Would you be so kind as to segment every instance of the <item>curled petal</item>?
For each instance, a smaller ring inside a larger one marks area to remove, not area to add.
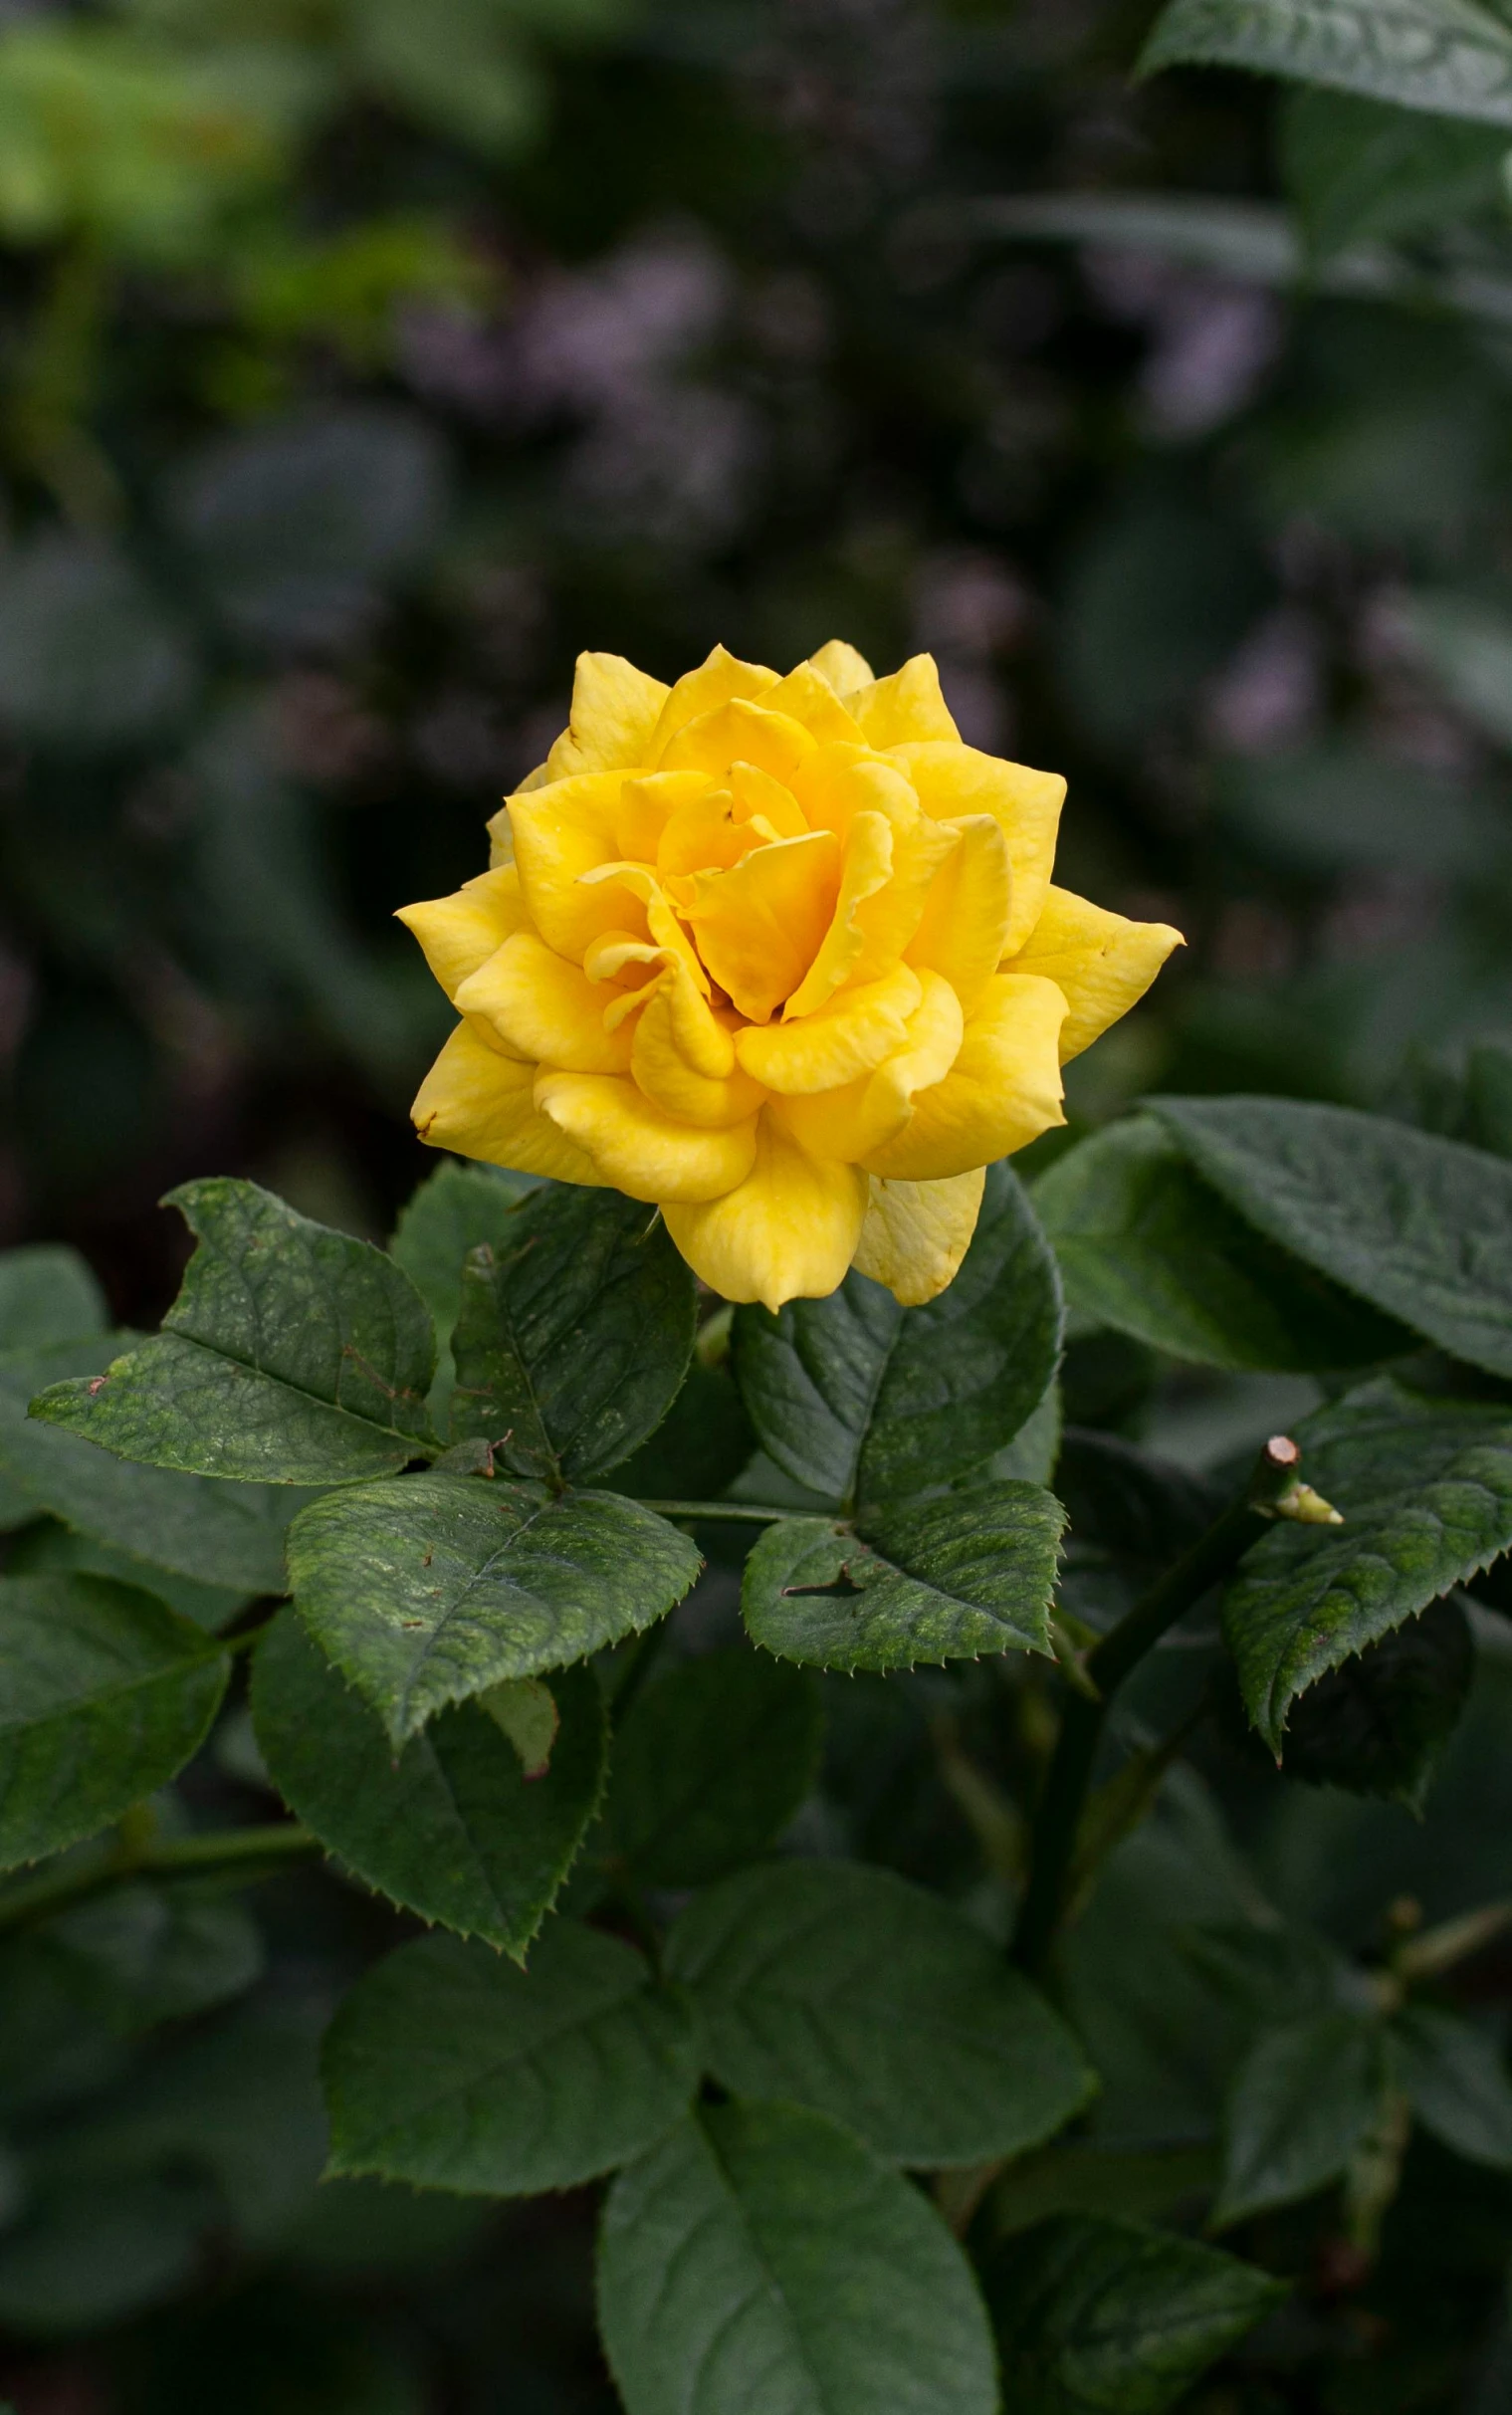
[[[1005,969],[1052,979],[1067,998],[1068,1011],[1059,1042],[1062,1064],[1081,1052],[1144,996],[1172,950],[1185,944],[1182,935],[1169,925],[1134,922],[1051,886],[1041,916],[1017,957]]]
[[[652,1103],[674,1117],[703,1126],[722,1127],[742,1123],[756,1113],[765,1094],[759,1083],[738,1065],[731,1034],[717,1019],[680,963],[675,959],[655,986],[634,1027],[631,1070],[637,1086]]]
[[[859,919],[864,906],[886,889],[893,869],[893,834],[891,820],[882,812],[862,811],[852,817],[843,839],[843,855],[831,832],[824,833],[840,859],[840,874],[831,913],[800,981],[786,996],[785,1013],[790,1017],[814,1012],[841,987],[858,965],[867,941]]]
[[[482,966],[511,934],[529,925],[518,874],[513,865],[506,865],[470,880],[454,895],[401,908],[396,916],[418,940],[434,977],[453,1003],[459,987]]]
[[[674,1242],[695,1270],[719,1295],[736,1302],[760,1301],[773,1312],[791,1297],[826,1297],[844,1278],[859,1239],[868,1199],[867,1179],[852,1167],[810,1156],[776,1123],[769,1107],[759,1117],[755,1162],[745,1179],[727,1194],[703,1206],[664,1205],[664,1218]]]
[[[897,1137],[866,1157],[868,1171],[891,1179],[930,1182],[964,1174],[1013,1152],[1051,1126],[1064,1122],[1057,1039],[1067,1009],[1064,997],[1053,982],[1026,975],[995,975],[966,1028],[958,1056],[945,1079],[917,1094],[911,1118]]]
[[[799,987],[815,957],[829,923],[839,885],[840,846],[831,832],[819,831],[756,848],[731,870],[693,876],[688,914],[707,970],[751,1021],[760,1023]]]
[[[682,727],[670,740],[661,759],[662,769],[696,768],[723,780],[733,761],[750,762],[782,783],[789,783],[817,746],[809,732],[788,714],[770,710],[765,695],[759,703],[737,697]]]
[[[792,1020],[740,1030],[734,1043],[742,1065],[760,1082],[779,1093],[797,1095],[828,1091],[874,1069],[885,1057],[906,1046],[908,1017],[918,1006],[922,993],[919,978],[906,966],[896,965],[882,979],[839,990],[819,1012]]]
[[[1062,776],[1011,764],[961,745],[930,744],[899,747],[896,759],[907,768],[925,811],[945,820],[989,812],[1002,828],[1012,872],[1010,915],[1003,946],[1004,955],[1015,954],[1039,918],[1049,885],[1060,812],[1067,786]]]
[[[709,979],[660,881],[648,866],[628,861],[607,863],[582,876],[584,887],[601,889],[609,896],[628,894],[642,903],[652,951],[661,958],[676,956],[685,966],[696,987],[707,995]],[[624,935],[612,927],[599,933],[584,952],[585,969],[593,959],[589,978],[605,979],[600,952],[606,941],[618,954],[621,967],[627,960],[623,947]]]
[[[458,990],[457,1001],[462,1012],[485,1019],[511,1050],[523,1058],[580,1072],[610,1073],[627,1071],[630,1061],[630,1031],[605,1027],[606,992],[581,970],[559,956],[531,931],[515,933]]]
[[[418,1137],[429,1145],[520,1172],[596,1188],[605,1182],[589,1157],[535,1107],[534,1094],[536,1067],[500,1053],[471,1022],[464,1021],[452,1032],[415,1099],[412,1114]]]
[[[1008,854],[1001,827],[993,816],[981,814],[932,826],[958,833],[957,843],[933,876],[918,924],[905,949],[908,962],[940,972],[951,984],[969,1013],[978,1003],[986,983],[998,969],[1009,924],[1012,885]]]
[[[872,747],[889,750],[911,743],[938,741],[959,744],[959,730],[945,702],[934,658],[926,654],[911,658],[897,672],[848,697],[848,707]]]
[[[906,1025],[902,1046],[871,1073],[819,1096],[786,1098],[782,1111],[786,1124],[798,1140],[816,1154],[834,1155],[852,1163],[867,1160],[908,1125],[915,1093],[939,1083],[951,1069],[962,1044],[964,1021],[959,998],[943,977],[926,970],[919,977],[922,994]]]
[[[787,714],[800,721],[816,740],[860,743],[864,735],[840,698],[840,692],[814,663],[803,662],[763,696],[762,703],[766,709]]]
[[[827,680],[839,697],[845,699],[857,690],[873,685],[875,676],[866,660],[853,646],[842,640],[834,639],[827,642],[810,658],[811,666]]]
[[[778,684],[778,675],[765,667],[747,663],[733,656],[721,645],[716,645],[702,666],[679,679],[669,691],[647,744],[644,760],[648,768],[659,768],[664,754],[674,736],[688,724],[736,698],[753,700]]]
[[[587,945],[604,931],[625,924],[633,912],[622,890],[613,885],[586,886],[583,877],[615,859],[616,817],[625,778],[619,772],[597,772],[556,781],[528,794],[515,793],[508,807],[526,906],[540,934],[557,953],[580,963]]]
[[[636,669],[627,659],[613,654],[585,652],[577,657],[568,729],[553,744],[543,768],[547,780],[587,771],[626,768],[644,762],[650,737],[669,692],[665,684]]]
[[[614,843],[611,853],[616,858],[655,863],[666,826],[675,813],[707,792],[710,784],[705,773],[685,770],[625,778],[614,820]]]
[[[599,1179],[647,1203],[702,1202],[718,1198],[746,1179],[756,1156],[756,1117],[727,1128],[704,1128],[674,1119],[647,1100],[630,1080],[541,1069],[536,1080],[537,1106],[596,1165]]]
[[[985,1167],[940,1182],[913,1183],[871,1178],[868,1208],[854,1262],[857,1270],[888,1287],[903,1306],[924,1305],[953,1281],[974,1232],[985,1183]]]

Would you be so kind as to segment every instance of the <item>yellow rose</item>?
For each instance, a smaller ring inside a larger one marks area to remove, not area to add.
[[[853,649],[835,640],[784,678],[717,650],[670,689],[613,655],[579,658],[569,727],[493,822],[493,867],[452,896],[401,910],[462,1018],[423,1085],[412,1112],[429,1144],[527,1173],[615,1189],[660,1208],[673,1240],[699,1275],[728,1300],[781,1302],[831,1293],[853,1264],[911,1305],[933,1298],[955,1275],[975,1225],[986,1166],[1062,1121],[1060,1068],[1138,1000],[1181,935],[1102,911],[1049,883],[1064,779],[995,759],[962,744],[928,655],[879,680]]]

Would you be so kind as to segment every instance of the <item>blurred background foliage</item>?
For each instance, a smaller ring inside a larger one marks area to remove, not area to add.
[[[1073,1123],[1095,1125],[1147,1089],[1266,1089],[1379,1105],[1477,1138],[1477,1040],[1512,1017],[1512,237],[1498,128],[1211,71],[1131,83],[1151,0],[120,0],[0,10],[0,1242],[65,1235],[87,1250],[122,1319],[150,1322],[175,1288],[177,1224],[154,1207],[168,1185],[208,1171],[252,1174],[315,1215],[379,1235],[425,1167],[404,1110],[449,1014],[391,911],[481,868],[484,819],[563,724],[575,651],[612,648],[671,678],[720,641],[781,667],[838,633],[886,666],[929,647],[967,739],[1069,774],[1061,870],[1078,891],[1188,935],[1153,1000],[1072,1072]],[[374,1907],[315,1876],[263,1890],[261,1932],[225,1903],[174,1913],[152,1894],[9,1949],[0,2038],[47,2183],[21,2216],[0,2161],[0,2382],[26,2415],[534,2415],[607,2406],[586,2301],[586,2204],[504,2212],[343,2184],[322,2195],[313,2039],[385,1925]],[[1401,1808],[1225,1780],[1258,1867],[1345,1944],[1368,1945],[1398,1885],[1441,1915],[1511,1886],[1504,1651],[1491,1652],[1439,1785],[1431,1854]],[[977,1869],[952,1739],[994,1714],[987,1671],[964,1699],[935,1681],[833,1688],[831,1760],[812,1844],[867,1853],[959,1892]],[[1391,2364],[1392,2406],[1442,2406],[1512,2236],[1508,2185],[1423,2151],[1403,2269],[1431,2274],[1442,2324]],[[1079,1950],[1101,1999],[1137,1993],[1151,1923],[1224,1892],[1231,1851],[1195,1778],[1111,1882]],[[1210,1464],[1265,1415],[1240,1381],[1168,1383],[1152,1428],[1150,1354],[1095,1334],[1072,1347],[1067,1413]],[[1327,2301],[1222,2409],[1382,2409],[1389,2377]],[[1181,2107],[1207,2086],[1162,2006],[1129,2000],[1125,2032]],[[249,1737],[232,1724],[195,1780],[209,1818],[267,1810]],[[1127,2211],[1157,2210],[1166,2186],[1133,2157]],[[139,2035],[236,2004],[168,2052]],[[51,1527],[29,1538],[35,1565],[75,1547]],[[1475,2407],[1512,2405],[1506,2358]]]

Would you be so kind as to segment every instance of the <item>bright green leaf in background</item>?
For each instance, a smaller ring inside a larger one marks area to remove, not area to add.
[[[1340,1367],[1370,1362],[1410,1346],[1410,1336],[1254,1231],[1191,1168],[1181,1146],[1151,1117],[1137,1116],[1111,1126],[1067,1153],[1038,1181],[1032,1198],[1063,1271],[1070,1309],[1082,1319],[1128,1333],[1176,1357],[1221,1367],[1290,1370]]]
[[[324,2044],[323,2067],[331,2126],[331,2168],[467,2192],[510,2195],[573,2186],[627,2161],[672,2126],[689,2100],[697,2078],[693,2032],[677,1998],[657,1988],[641,1955],[617,1938],[559,1919],[541,1937],[525,1972],[480,1944],[435,1935],[402,1948],[371,1971],[346,1998]]]
[[[307,1485],[347,1481],[398,1466],[433,1447],[426,1401],[434,1371],[434,1341],[425,1305],[401,1269],[371,1246],[299,1215],[254,1184],[215,1177],[172,1194],[199,1241],[161,1334],[112,1366],[105,1378],[54,1387],[35,1414],[125,1457],[199,1474]]]
[[[996,2249],[983,2283],[999,2341],[1006,2406],[1016,2415],[1164,2415],[1216,2360],[1287,2297],[1286,2285],[1225,2254],[1171,2233],[1085,2215],[1065,2214],[1045,2221]]]
[[[676,1887],[701,1885],[762,1853],[774,1843],[808,1794],[818,1774],[823,1721],[817,1682],[807,1671],[738,1647],[686,1661],[640,1693],[616,1731],[612,1778],[605,1813],[609,1849],[643,1884]]]
[[[94,1835],[172,1777],[203,1740],[225,1688],[229,1661],[201,1631],[148,1595],[96,1577],[0,1579],[0,1866],[15,1866]]]
[[[514,1747],[481,1700],[444,1711],[395,1758],[378,1717],[322,1656],[294,1612],[284,1612],[259,1646],[254,1666],[253,1707],[257,1739],[273,1781],[293,1810],[361,1880],[405,1908],[523,1958],[556,1893],[598,1805],[606,1771],[607,1723],[597,1681],[587,1669],[562,1670],[550,1680],[558,1721],[546,1771],[528,1781]]]
[[[605,2351],[629,2415],[750,2415],[777,2408],[854,2415],[992,2415],[997,2402],[990,2333],[968,2263],[925,2197],[841,2129],[813,2113],[786,2106],[727,2104],[691,2116],[620,2176],[606,2200],[600,2239],[598,2298]]]
[[[1096,2085],[1072,2033],[990,1942],[937,1897],[889,1872],[854,1865],[797,1860],[743,1871],[701,1896],[676,1924],[668,1947],[668,1974],[687,1988],[696,2006],[712,2070],[734,2095],[801,2102],[838,2120],[887,2158],[910,2165],[964,2164],[1020,2153],[1045,2139],[1082,2109]]]
[[[864,1520],[864,1531],[819,1517],[785,1519],[762,1534],[746,1564],[742,1611],[754,1642],[782,1657],[831,1668],[884,1670],[1016,1649],[1049,1649],[1049,1613],[1065,1516],[1058,1501],[1040,1487],[1010,1480],[910,1508],[874,1513]]]
[[[1493,11],[1470,0],[1173,0],[1156,24],[1138,65],[1143,76],[1177,64],[1222,65],[1305,80],[1415,109],[1512,126],[1512,31]]]
[[[1042,1398],[1058,1359],[1061,1325],[1059,1287],[1053,1261],[1017,1180],[1005,1166],[990,1169],[976,1233],[953,1283],[928,1307],[904,1310],[882,1286],[854,1273],[826,1300],[791,1302],[775,1316],[760,1308],[742,1308],[735,1319],[735,1370],[763,1447],[794,1480],[841,1503],[878,1501],[948,1481],[1006,1445]]]
[[[1249,1717],[1272,1750],[1281,1754],[1289,1706],[1308,1686],[1493,1561],[1512,1544],[1512,1415],[1487,1405],[1419,1399],[1383,1378],[1319,1412],[1298,1428],[1307,1478],[1345,1517],[1341,1527],[1276,1523],[1247,1554],[1223,1599],[1224,1630]]]
[[[452,1342],[457,1377],[450,1410],[453,1438],[485,1437],[503,1463],[523,1475],[581,1482],[613,1467],[655,1430],[677,1395],[692,1354],[696,1312],[695,1280],[654,1209],[609,1191],[555,1187],[521,1204],[501,1240],[470,1252],[463,1267],[460,1306]]]
[[[561,1667],[656,1622],[689,1590],[702,1565],[698,1550],[679,1530],[622,1496],[588,1491],[554,1498],[540,1485],[431,1473],[331,1493],[303,1512],[290,1534],[289,1555],[297,1606],[319,1645],[379,1712],[392,1743],[400,1747],[438,1711],[502,1681]]]

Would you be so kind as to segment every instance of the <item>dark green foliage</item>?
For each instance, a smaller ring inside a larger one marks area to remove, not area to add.
[[[855,1273],[826,1301],[793,1301],[774,1317],[763,1309],[742,1308],[735,1321],[735,1365],[744,1398],[764,1448],[794,1480],[845,1505],[908,1495],[975,1466],[1009,1441],[1042,1397],[1058,1357],[1061,1328],[1059,1286],[1053,1261],[1016,1178],[1005,1168],[991,1169],[974,1239],[954,1282],[928,1307],[904,1310],[878,1285]]]
[[[399,1747],[438,1711],[508,1679],[561,1667],[656,1622],[685,1594],[700,1570],[698,1550],[676,1527],[617,1495],[584,1491],[554,1499],[543,1486],[435,1473],[334,1492],[302,1513],[290,1535],[290,1566],[297,1606],[315,1639],[378,1711],[392,1742]]]
[[[35,1413],[126,1457],[198,1474],[311,1485],[374,1475],[424,1453],[432,1443],[426,1399],[435,1371],[435,1346],[428,1311],[406,1275],[380,1251],[300,1216],[254,1184],[212,1178],[172,1194],[199,1242],[161,1335],[91,1381],[54,1387]]]
[[[825,1518],[793,1518],[773,1526],[758,1540],[746,1566],[743,1612],[753,1641],[781,1656],[824,1667],[885,1670],[1011,1649],[1044,1650],[1063,1515],[1059,1503],[1040,1487],[1011,1481],[979,1487],[966,1496],[869,1516],[863,1531]]]
[[[1182,62],[1221,64],[1307,80],[1415,109],[1512,126],[1512,34],[1491,11],[1443,6],[1443,0],[1394,0],[1383,10],[1356,0],[1325,8],[1309,0],[1171,0],[1141,55],[1141,74]]]
[[[546,1932],[525,1973],[478,1944],[436,1936],[406,1947],[373,1970],[348,1997],[326,2040],[323,2068],[331,2124],[331,2169],[465,2191],[508,2196],[573,2186],[635,2155],[674,2123],[696,2085],[695,2048],[679,1999],[655,1987],[640,1955],[617,1939],[562,1921]]]
[[[0,1866],[12,1867],[88,1838],[173,1776],[204,1738],[227,1681],[227,1658],[203,1633],[148,1595],[107,1580],[85,1576],[0,1579]]]
[[[685,1662],[639,1695],[623,1723],[616,1723],[613,1776],[605,1812],[608,1848],[640,1883],[676,1887],[699,1885],[759,1855],[775,1842],[811,1789],[818,1772],[823,1720],[818,1683],[809,1673],[741,1647]]]
[[[1382,2115],[1391,2069],[1386,2031],[1377,2016],[1347,2008],[1316,2013],[1263,2033],[1236,2073],[1225,2109],[1222,2176],[1211,2220],[1224,2228],[1251,2214],[1307,2197],[1338,2179]]]
[[[533,1187],[529,1179],[492,1168],[446,1160],[420,1185],[399,1215],[388,1252],[409,1276],[431,1312],[437,1346],[437,1374],[431,1404],[438,1421],[443,1421],[453,1379],[451,1340],[461,1303],[463,1265],[470,1251],[483,1244],[503,1247],[511,1227],[511,1211]]]
[[[984,2281],[998,2340],[1006,2404],[1028,2415],[1165,2415],[1209,2365],[1286,2298],[1285,2286],[1230,2256],[1188,2240],[1126,2222],[1067,2213],[1041,2223],[996,2249]]]
[[[1392,2022],[1392,2051],[1395,2077],[1423,2126],[1463,2158],[1501,2170],[1512,2169],[1512,2086],[1499,2046],[1484,2030],[1451,2013],[1429,2005],[1411,2005],[1400,2012]]]
[[[1456,1725],[1468,1694],[1473,1670],[1473,1645],[1463,1609],[1452,1596],[1437,1602],[1320,1679],[1291,1706],[1285,1737],[1283,1767],[1287,1775],[1364,1794],[1392,1797],[1421,1812],[1435,1761]]]
[[[449,1408],[452,1438],[484,1437],[500,1462],[520,1474],[573,1482],[595,1477],[623,1459],[659,1426],[683,1382],[692,1349],[696,1309],[694,1278],[654,1211],[615,1193],[568,1188],[540,1194],[518,1207],[502,1239],[471,1251],[464,1262],[459,1312],[452,1341],[457,1380]]]
[[[723,1494],[756,1452],[756,1437],[728,1365],[705,1368],[696,1358],[668,1415],[653,1435],[615,1469],[616,1486],[631,1495],[651,1499],[708,1499]]]
[[[935,1897],[887,1872],[840,1864],[795,1862],[746,1871],[705,1894],[674,1926],[667,1970],[693,1997],[712,2070],[736,2096],[802,2102],[845,2124],[882,2156],[910,2165],[962,2164],[1014,2155],[1041,2142],[1082,2108],[1095,2086],[1072,2034],[983,1937]]]
[[[36,1244],[0,1253],[0,1354],[31,1350],[105,1332],[108,1322],[106,1303],[92,1271],[76,1251],[65,1247]]]
[[[597,1808],[604,1781],[608,1725],[598,1684],[585,1668],[564,1669],[550,1679],[558,1720],[546,1772],[528,1780],[517,1751],[489,1711],[487,1695],[442,1712],[395,1757],[378,1717],[316,1648],[295,1613],[286,1610],[258,1647],[252,1688],[256,1737],[272,1778],[289,1805],[356,1876],[401,1906],[525,1959]]]
[[[938,2217],[917,2192],[840,2129],[815,2114],[786,2107],[729,2104],[690,2117],[618,2178],[606,2201],[600,2242],[599,2313],[608,2359],[630,2415],[736,2415],[752,2406],[756,2378],[766,2406],[823,2406],[835,2415],[917,2415],[936,2405],[958,2415],[990,2415],[996,2403],[991,2338],[969,2269]]]

